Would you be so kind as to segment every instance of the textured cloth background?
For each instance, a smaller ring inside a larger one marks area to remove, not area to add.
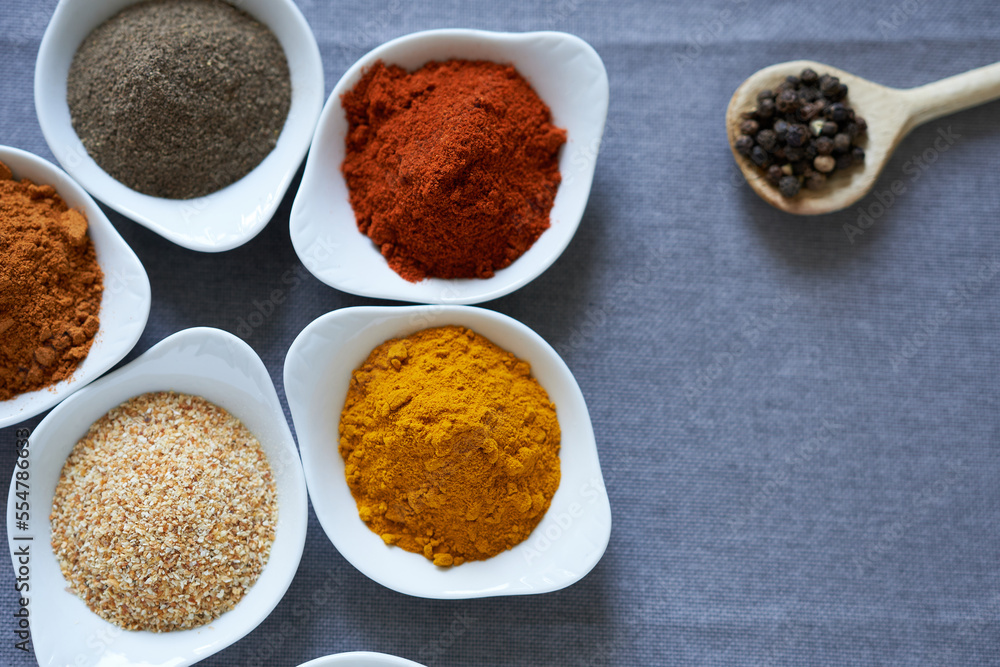
[[[294,665],[325,654],[351,650],[379,650],[433,665],[1000,665],[1000,340],[1000,102],[924,125],[903,142],[875,189],[885,194],[896,180],[906,189],[888,206],[874,194],[845,212],[814,219],[786,216],[764,204],[742,183],[727,146],[722,118],[731,93],[747,75],[773,62],[812,58],[891,86],[910,87],[1000,60],[1000,4],[993,0],[869,2],[710,0],[691,2],[556,0],[538,3],[297,0],[320,42],[328,91],[356,58],[387,39],[426,28],[467,27],[506,31],[561,30],[582,36],[602,55],[611,79],[610,112],[588,210],[563,258],[529,286],[485,306],[513,316],[536,330],[565,357],[589,403],[615,522],[608,552],[590,575],[569,589],[547,595],[452,602],[408,598],[373,583],[340,558],[312,514],[302,566],[283,601],[256,631],[203,665]],[[310,277],[290,290],[280,276],[300,266],[287,234],[294,185],[266,231],[240,249],[216,255],[185,251],[109,210],[109,217],[146,266],[154,293],[149,325],[129,359],[179,329],[203,324],[231,331],[277,288],[288,297],[246,339],[266,362],[282,397],[282,364],[289,343],[308,322],[331,309],[379,302],[339,293]],[[0,1],[0,142],[53,158],[40,133],[32,101],[33,60],[54,3]],[[0,567],[0,665],[32,665],[34,658],[13,649],[14,576],[7,559]],[[0,431],[0,489],[5,499],[15,458],[14,428]],[[864,211],[875,221],[860,235],[844,232]],[[953,137],[943,151],[934,147],[941,132]]]

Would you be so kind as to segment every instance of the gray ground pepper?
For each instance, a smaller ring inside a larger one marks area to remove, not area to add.
[[[284,52],[273,32],[246,14],[220,0],[150,0],[126,8],[94,30],[76,52],[67,79],[67,97],[73,125],[91,157],[113,177],[134,190],[154,196],[183,199],[206,195],[233,183],[251,171],[273,149],[288,114],[291,98],[290,74]]]

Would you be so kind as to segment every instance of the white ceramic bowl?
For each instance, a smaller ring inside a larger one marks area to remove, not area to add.
[[[424,667],[418,663],[386,654],[371,652],[349,652],[321,657],[302,664],[298,667]]]
[[[490,310],[461,306],[415,306],[407,307],[352,307],[331,312],[310,323],[293,342],[285,361],[284,386],[295,427],[312,504],[321,525],[340,553],[365,575],[391,589],[418,597],[450,599],[541,593],[562,589],[584,577],[602,557],[610,538],[611,516],[590,418],[582,393],[566,364],[540,336],[516,320]],[[466,326],[532,364],[532,373],[555,403],[561,430],[561,483],[545,516],[526,541],[488,560],[468,562],[452,568],[438,568],[421,555],[387,545],[359,519],[356,503],[346,483],[343,460],[338,450],[338,427],[352,372],[363,363],[374,347],[389,339],[443,324]]]
[[[16,480],[12,481],[7,508],[8,541],[13,555],[20,546],[30,544],[30,630],[39,665],[133,665],[181,667],[194,663],[232,644],[256,627],[279,602],[293,579],[303,551],[307,522],[306,488],[295,445],[276,392],[264,364],[248,345],[229,333],[209,328],[193,328],[171,335],[126,366],[78,392],[54,409],[30,435],[29,457],[30,485],[30,529],[20,531],[15,524]],[[71,450],[90,425],[110,409],[141,393],[168,389],[198,395],[222,407],[241,420],[259,440],[276,475],[279,509],[276,537],[266,566],[257,582],[234,608],[206,626],[189,630],[163,633],[122,630],[91,612],[80,598],[68,590],[50,544],[51,527],[48,518],[60,472]]]
[[[36,110],[44,137],[60,164],[95,197],[114,209],[177,244],[190,249],[209,252],[224,251],[246,243],[265,227],[280,203],[309,146],[324,97],[324,76],[318,47],[312,31],[292,0],[240,0],[234,4],[270,28],[284,48],[291,75],[292,97],[288,118],[274,149],[257,167],[237,182],[206,196],[184,201],[154,197],[134,191],[111,177],[90,157],[73,128],[66,96],[66,82],[72,58],[85,37],[108,18],[138,0],[60,0],[44,35],[37,57],[34,86]]]
[[[324,107],[291,213],[290,233],[295,250],[307,269],[323,282],[345,292],[363,296],[423,303],[473,304],[497,298],[523,286],[546,270],[569,244],[581,220],[590,191],[598,151],[608,110],[609,88],[605,67],[595,50],[576,36],[558,32],[500,33],[472,30],[432,30],[401,37],[378,47],[360,59],[342,76]],[[392,270],[371,240],[359,231],[340,168],[345,155],[345,140],[348,124],[339,99],[358,82],[364,70],[378,60],[413,71],[429,61],[450,58],[481,59],[513,64],[551,109],[554,124],[567,130],[567,143],[559,154],[562,179],[550,216],[551,225],[525,254],[489,279],[431,280],[409,283]]]
[[[98,262],[104,273],[104,290],[99,314],[100,326],[88,355],[79,365],[71,377],[48,387],[18,395],[0,403],[0,428],[21,422],[48,409],[101,375],[117,363],[133,348],[145,328],[151,304],[150,284],[142,264],[91,197],[63,171],[45,160],[23,150],[0,146],[0,161],[10,167],[16,179],[27,178],[39,184],[53,185],[66,204],[82,211],[88,219],[90,236],[94,244]]]

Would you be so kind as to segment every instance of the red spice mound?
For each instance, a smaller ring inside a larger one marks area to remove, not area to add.
[[[350,125],[342,168],[359,228],[377,244],[392,269],[412,283],[426,278],[488,278],[520,257],[549,226],[549,215],[561,177],[558,168],[558,151],[567,139],[565,131],[552,125],[550,110],[514,67],[485,61],[453,60],[429,63],[413,73],[377,61],[341,100]]]

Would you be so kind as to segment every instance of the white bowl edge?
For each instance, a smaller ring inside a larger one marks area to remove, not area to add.
[[[332,667],[336,666],[345,667],[424,667],[421,664],[399,657],[381,653],[364,651],[355,651],[320,657],[299,665],[299,667]]]

